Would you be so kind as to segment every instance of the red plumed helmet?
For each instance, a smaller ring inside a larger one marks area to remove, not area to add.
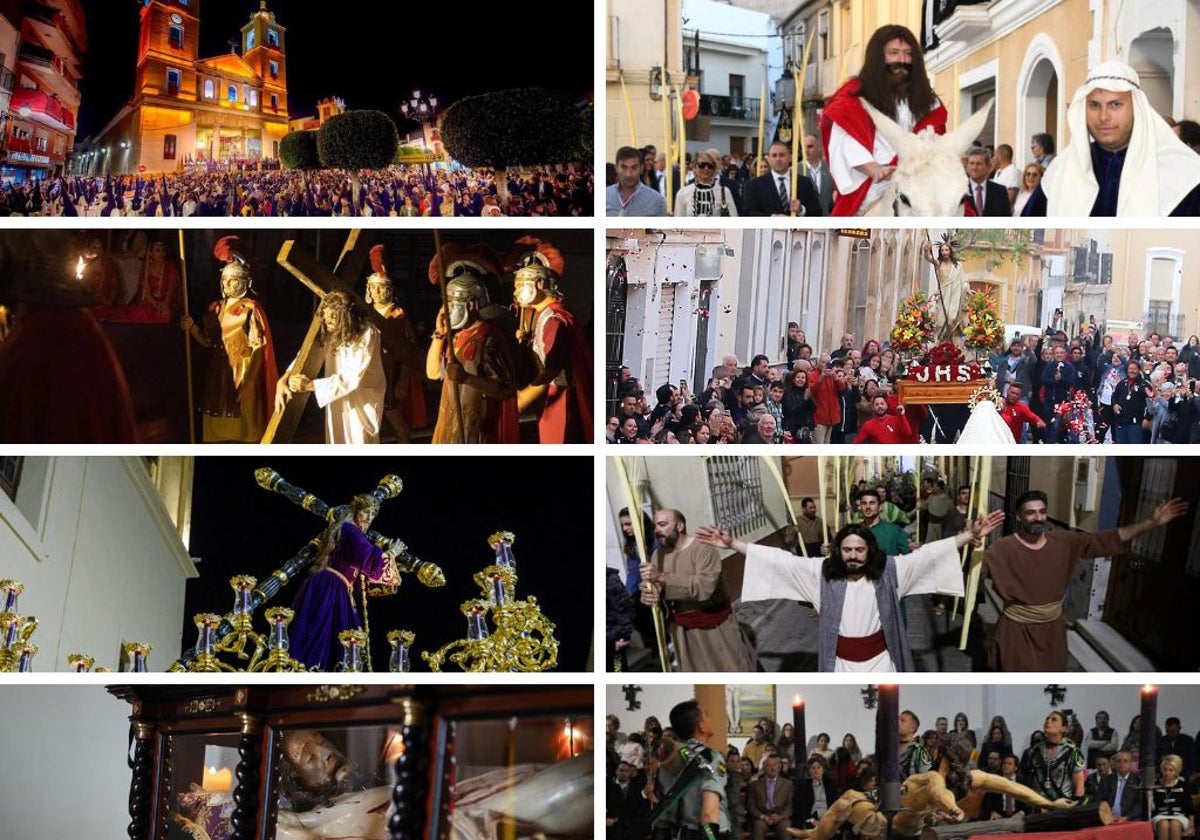
[[[369,253],[370,262],[373,273],[382,277],[387,277],[387,271],[384,262],[384,253],[385,249],[383,245],[379,244],[372,247]]]

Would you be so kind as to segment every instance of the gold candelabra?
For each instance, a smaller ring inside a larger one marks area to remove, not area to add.
[[[0,672],[32,671],[32,659],[37,651],[37,646],[30,643],[30,639],[37,627],[36,617],[19,614],[18,599],[24,588],[21,582],[10,579],[0,580],[0,591],[4,597],[4,607],[0,614]]]
[[[288,652],[289,644],[287,629],[294,617],[294,610],[283,607],[274,607],[265,611],[265,615],[271,626],[271,633],[265,658],[258,659],[250,665],[250,671],[273,672],[301,672],[306,670],[304,665],[291,657]]]
[[[395,629],[389,632],[386,637],[391,649],[389,660],[389,672],[407,672],[411,671],[410,652],[415,640],[415,634],[411,631]]]
[[[367,634],[365,630],[352,629],[340,632],[337,638],[343,647],[343,657],[336,670],[340,672],[358,673],[364,671],[364,660],[363,653],[367,644]]]
[[[149,654],[152,649],[150,645],[142,642],[128,642],[123,645],[123,655],[129,667],[129,672],[139,673],[143,673],[148,671],[147,663]]]
[[[515,590],[518,578],[512,547],[516,539],[512,532],[498,532],[487,539],[495,554],[495,561],[472,578],[481,590],[480,597],[465,602],[459,607],[467,621],[467,636],[443,646],[433,653],[423,652],[422,656],[433,671],[440,672],[447,660],[468,672],[531,672],[548,670],[557,666],[558,643],[554,635],[555,625],[544,616],[534,596],[518,601]],[[488,631],[489,614],[495,630]]]
[[[252,603],[252,594],[258,582],[255,577],[248,575],[237,575],[229,580],[235,594],[233,609],[226,617],[233,626],[232,632],[215,642],[214,647],[215,651],[235,654],[239,660],[252,662],[261,656],[267,645],[265,639],[253,630],[252,623],[253,612]],[[254,643],[254,657],[246,653],[247,643]]]

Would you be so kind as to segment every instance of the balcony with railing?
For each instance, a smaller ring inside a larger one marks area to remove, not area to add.
[[[1169,335],[1177,337],[1183,335],[1188,328],[1186,313],[1170,313],[1168,305],[1157,309],[1153,307],[1144,314],[1143,326],[1146,333],[1156,332],[1162,335]]]
[[[741,122],[758,123],[761,100],[757,98],[738,97],[725,95],[701,94],[699,98],[699,115],[715,119]]]

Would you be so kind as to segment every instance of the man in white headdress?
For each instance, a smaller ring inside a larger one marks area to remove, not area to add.
[[[1118,61],[1107,61],[1092,69],[1072,99],[1067,116],[1071,140],[1047,169],[1040,184],[1024,207],[1023,216],[1200,216],[1200,156],[1184,145],[1150,104],[1132,67]]]

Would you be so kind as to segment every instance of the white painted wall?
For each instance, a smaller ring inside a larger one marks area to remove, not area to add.
[[[640,494],[648,481],[651,499],[655,504],[680,510],[687,519],[689,530],[693,532],[698,525],[713,524],[715,518],[713,502],[709,489],[705,457],[698,456],[658,457],[624,456],[634,492]],[[790,522],[787,503],[777,484],[758,458],[753,458],[758,463],[763,489],[763,507],[769,523],[742,536],[750,543],[777,531]],[[616,513],[627,505],[625,488],[614,465],[606,464],[606,487],[610,527],[606,528],[606,563],[621,569],[620,532],[616,522]]]
[[[1051,709],[1044,682],[1033,684],[988,685],[936,684],[902,686],[899,705],[916,713],[923,729],[932,729],[938,715],[952,719],[957,712],[964,712],[978,737],[994,715],[1004,715],[1018,745],[1025,745],[1032,730],[1040,729],[1045,716]],[[814,685],[782,684],[776,687],[777,721],[781,724],[791,720],[791,704],[798,693],[806,702],[806,728],[811,743],[820,732],[828,733],[836,747],[846,733],[853,733],[864,753],[874,752],[875,712],[864,708],[860,693],[864,685]],[[1085,729],[1094,725],[1094,714],[1101,709],[1109,712],[1112,724],[1124,734],[1132,718],[1139,713],[1140,684],[1108,685],[1072,685],[1064,683],[1069,691],[1060,708],[1074,709]],[[665,727],[671,706],[693,697],[692,685],[643,685],[644,691],[637,696],[643,707],[636,712],[627,712],[620,684],[606,686],[606,712],[621,716],[623,732],[635,731],[649,714],[657,716]],[[1194,736],[1200,727],[1200,685],[1163,685],[1159,692],[1159,724],[1169,716],[1180,717],[1183,732]],[[741,746],[746,739],[731,738],[729,742]]]
[[[151,644],[150,668],[165,669],[181,650],[182,618],[186,580],[198,575],[141,459],[133,457],[27,457],[15,503],[0,493],[0,578],[15,578],[26,586],[19,602],[20,613],[38,617],[39,625],[31,640],[40,648],[33,665],[36,671],[68,670],[67,656],[75,651],[94,655],[97,665],[117,669],[121,641],[143,641]]]
[[[127,806],[131,774],[126,762],[129,705],[107,693],[102,685],[6,685],[0,688],[0,704],[5,714],[5,757],[21,772],[7,772],[0,790],[1,835],[9,838],[124,837],[129,819]]]

